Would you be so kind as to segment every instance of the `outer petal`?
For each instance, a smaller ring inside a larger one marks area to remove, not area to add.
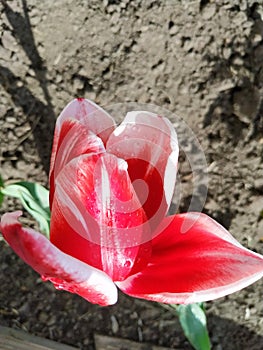
[[[52,207],[53,197],[55,189],[55,179],[58,175],[61,170],[69,161],[78,156],[82,154],[97,153],[105,152],[105,149],[102,140],[93,133],[87,129],[85,125],[81,124],[78,120],[65,120],[59,129],[55,129],[55,133],[53,147],[51,161],[49,181],[50,183],[50,207]]]
[[[108,113],[94,103],[84,98],[80,98],[74,100],[66,106],[58,118],[56,124],[52,150],[50,169],[50,203],[52,204],[54,189],[54,179],[57,175],[63,166],[73,158],[79,155],[93,152],[97,153],[105,151],[103,143],[106,143],[109,136],[115,128],[115,124],[114,121]]]
[[[191,303],[211,300],[237,291],[260,279],[263,275],[263,257],[243,247],[220,225],[204,214],[188,213],[165,219],[163,223],[165,228],[153,241],[153,254],[147,267],[141,272],[118,284],[121,290],[130,295],[141,298],[168,303]]]
[[[57,120],[56,127],[59,130],[64,122],[67,120],[74,119],[80,121],[87,129],[91,131],[100,138],[101,138],[104,143],[106,143],[110,135],[115,128],[115,123],[111,116],[105,111],[100,107],[93,102],[87,99],[79,98],[75,99],[66,106],[60,115]]]
[[[1,220],[1,229],[4,237],[9,244],[18,255],[37,272],[42,275],[44,280],[49,280],[54,284],[57,289],[63,289],[81,296],[91,302],[102,305],[107,305],[114,304],[117,300],[117,290],[115,285],[109,277],[105,273],[90,266],[62,252],[58,249],[45,237],[39,233],[29,228],[23,228],[17,219],[23,213],[19,212],[4,214]]]
[[[107,151],[112,153],[126,160],[128,164],[128,171],[137,194],[142,204],[153,230],[154,230],[164,217],[169,207],[174,189],[177,168],[178,148],[177,136],[173,127],[169,120],[148,112],[135,111],[129,112],[121,125],[117,127],[109,139],[106,146]]]
[[[131,184],[127,171],[127,163],[113,155],[107,153],[99,155],[84,155],[74,159],[64,167],[57,178],[51,221],[51,241],[64,252],[104,271],[115,280],[122,280],[130,274],[137,272],[147,264],[150,253],[150,235],[145,214]]]

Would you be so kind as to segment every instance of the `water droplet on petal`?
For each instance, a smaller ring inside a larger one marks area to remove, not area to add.
[[[124,267],[129,268],[132,266],[132,261],[129,259],[127,259],[124,264]]]

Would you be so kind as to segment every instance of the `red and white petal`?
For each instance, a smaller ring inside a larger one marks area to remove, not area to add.
[[[155,229],[167,212],[170,205],[176,179],[178,152],[179,151],[177,137],[174,129],[169,120],[152,113],[141,111],[136,111],[128,113],[121,125],[116,128],[109,138],[106,147],[107,152],[113,153],[117,156],[126,160],[128,164],[128,172],[136,192],[142,204],[151,225],[152,229]]]
[[[66,120],[73,119],[79,120],[87,129],[91,131],[101,139],[105,145],[109,137],[115,128],[115,123],[112,117],[103,109],[93,102],[87,99],[81,98],[77,98],[68,104],[61,113],[57,120],[56,128],[60,129],[63,124]]]
[[[90,302],[105,306],[116,303],[117,299],[117,288],[110,278],[105,273],[74,258],[62,252],[51,243],[48,239],[38,232],[28,228],[23,228],[18,220],[22,213],[21,212],[5,213],[1,220],[1,230],[4,237],[13,250],[28,264],[41,275],[44,280],[49,280],[54,284],[57,289],[62,289],[79,295]]]
[[[56,123],[50,164],[50,207],[52,204],[54,189],[54,179],[65,164],[73,158],[79,155],[92,152],[97,153],[105,151],[104,145],[107,141],[109,136],[113,131],[115,127],[114,121],[108,113],[94,103],[84,98],[80,98],[72,101],[66,106],[58,118]]]
[[[53,147],[51,159],[49,180],[50,184],[50,207],[52,207],[53,198],[55,187],[55,180],[61,170],[71,160],[76,157],[82,154],[97,153],[105,152],[104,144],[100,138],[90,131],[82,124],[77,120],[69,119],[64,121],[59,130],[56,128],[55,133]]]
[[[263,276],[263,257],[243,247],[220,225],[206,215],[198,213],[188,213],[166,218],[163,223],[164,230],[153,241],[153,247],[152,256],[147,267],[139,273],[117,284],[123,292],[135,297],[167,303],[191,303],[212,300],[237,291],[253,283]]]
[[[150,254],[150,231],[147,224],[147,219],[132,186],[128,175],[126,162],[113,155],[104,153],[99,155],[85,155],[74,159],[63,168],[56,180],[56,188],[53,205],[51,223],[51,240],[58,248],[84,262],[103,270],[114,280],[122,280],[131,274],[136,272],[146,265]]]

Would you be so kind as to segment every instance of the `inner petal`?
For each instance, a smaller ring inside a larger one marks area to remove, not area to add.
[[[143,268],[147,263],[151,252],[150,233],[146,216],[133,188],[127,170],[127,163],[113,155],[105,154],[99,155],[84,155],[74,159],[64,167],[57,179],[55,195],[55,207],[57,214],[52,215],[52,225],[51,240],[64,251],[88,263],[101,269],[111,276],[113,280],[120,281]],[[59,224],[62,216],[67,225],[67,230],[60,231]],[[66,241],[64,236],[65,232],[67,236]],[[74,244],[70,247],[70,241]],[[73,242],[77,242],[76,246]]]
[[[166,214],[170,205],[175,183],[177,167],[178,147],[177,137],[174,129],[169,120],[152,113],[143,111],[136,111],[128,113],[121,125],[117,127],[110,136],[106,145],[106,151],[126,160],[128,164],[128,173],[135,187],[138,198],[143,201],[143,207],[151,226],[154,231]],[[140,188],[135,181],[141,179],[148,185],[147,198],[146,200],[146,188]],[[143,193],[139,193],[142,189]]]
[[[159,172],[153,165],[142,159],[133,158],[127,160],[128,166],[128,172],[133,185],[134,185],[135,190],[149,221],[152,231],[154,231],[166,213],[166,204],[163,185],[161,176]]]

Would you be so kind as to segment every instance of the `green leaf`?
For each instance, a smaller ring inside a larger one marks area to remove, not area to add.
[[[4,187],[4,182],[0,174],[0,208],[2,204],[4,199],[4,193],[3,195],[2,190]]]
[[[190,304],[188,305],[180,305],[176,308],[179,318],[182,327],[185,334],[189,341],[196,350],[210,350],[211,346],[207,329],[206,322],[206,316],[204,311],[203,304]]]
[[[24,208],[36,219],[39,224],[41,232],[43,232],[49,238],[50,224],[50,220],[49,197],[49,191],[44,187],[38,184],[31,182],[24,182],[17,182],[13,184],[8,185],[3,188],[1,192],[5,195],[17,198],[21,201]]]

